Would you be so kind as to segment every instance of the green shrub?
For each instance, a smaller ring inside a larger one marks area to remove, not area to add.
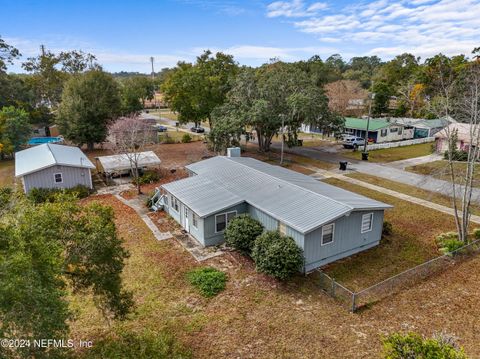
[[[465,359],[467,358],[462,348],[457,348],[451,340],[444,340],[436,338],[429,338],[425,339],[416,333],[409,333],[405,335],[394,333],[383,340],[383,343],[385,359],[404,359],[408,358],[435,359]]]
[[[253,248],[255,240],[259,235],[261,235],[264,229],[261,223],[246,214],[237,216],[229,222],[224,233],[226,244],[246,254],[250,254]]]
[[[216,295],[220,292],[225,289],[225,285],[227,280],[227,277],[225,273],[214,268],[210,267],[201,267],[203,268],[198,268],[191,271],[186,275],[190,283],[199,290],[202,295],[206,297],[212,297]]]
[[[161,359],[186,359],[192,357],[191,353],[180,345],[177,341],[174,336],[165,332],[156,332],[146,331],[140,334],[129,332],[125,332],[95,342],[92,348],[81,354],[80,358],[105,359],[103,358],[116,359],[148,359],[152,358]]]
[[[393,226],[390,221],[385,221],[383,222],[382,233],[382,237],[385,237],[391,235],[393,232]]]
[[[436,238],[436,242],[439,249],[442,253],[447,254],[452,252],[460,248],[466,244],[458,239],[458,234],[455,232],[448,232],[446,233],[441,234]]]
[[[192,137],[187,133],[185,133],[182,137],[181,142],[184,143],[188,143],[192,141]]]
[[[476,239],[480,239],[480,228],[477,228],[473,230],[473,237]]]
[[[452,160],[455,161],[467,161],[468,159],[468,152],[467,152],[460,150],[455,150],[453,151],[452,152]],[[445,151],[444,155],[444,159],[449,159],[449,152],[447,151]]]
[[[8,203],[9,203],[13,193],[13,191],[11,188],[7,187],[0,187],[0,210],[6,207]]]
[[[168,134],[164,134],[163,136],[160,136],[160,141],[165,144],[172,144],[176,143],[174,138],[169,136]]]
[[[148,184],[158,181],[160,178],[160,176],[158,172],[151,170],[147,170],[149,171],[145,171],[139,178],[139,182],[141,185]],[[131,183],[136,184],[136,180],[134,178]]]
[[[277,231],[272,231],[261,234],[255,241],[251,256],[254,260],[258,271],[272,276],[281,280],[285,280],[301,269],[304,260],[302,249],[298,247],[293,238],[281,234]]]
[[[88,197],[92,191],[88,187],[81,185],[75,185],[77,186],[68,189],[50,188],[32,188],[29,192],[27,196],[30,200],[36,204],[47,202],[54,202],[57,194],[73,195],[80,199]]]

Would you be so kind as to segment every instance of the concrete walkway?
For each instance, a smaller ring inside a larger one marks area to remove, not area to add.
[[[148,215],[149,211],[141,200],[137,197],[131,200],[127,200],[118,194],[114,194],[115,198],[116,198],[126,205],[133,209],[139,216],[144,222],[151,231],[155,238],[159,241],[169,239],[174,237],[170,232],[161,232]]]
[[[359,180],[345,176],[341,174],[336,173],[329,171],[319,170],[310,176],[320,180],[324,178],[336,178],[349,183],[360,186],[383,193],[406,201],[439,211],[446,214],[454,216],[455,214],[454,209],[441,205],[422,199],[398,192],[382,187],[378,186]],[[472,215],[470,219],[472,223],[480,224],[480,216]],[[460,210],[459,214],[461,217],[462,213]]]

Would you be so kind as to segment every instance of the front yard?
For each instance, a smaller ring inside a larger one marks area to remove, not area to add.
[[[127,321],[110,325],[102,319],[88,296],[75,295],[74,307],[77,311],[77,320],[72,323],[72,339],[92,339],[95,346],[101,338],[108,337],[113,333],[150,331],[158,335],[165,333],[174,336],[177,346],[182,346],[196,358],[289,358],[293,357],[312,358],[379,358],[381,351],[381,336],[396,331],[414,331],[430,336],[435,332],[445,331],[459,337],[459,342],[471,357],[480,356],[478,322],[475,309],[480,306],[480,259],[475,258],[421,284],[376,304],[373,308],[354,314],[348,312],[334,300],[320,291],[316,284],[315,276],[298,276],[286,283],[278,282],[255,272],[252,263],[234,252],[198,264],[175,240],[156,241],[148,229],[135,212],[110,196],[99,196],[89,198],[113,206],[118,229],[125,241],[125,246],[131,253],[124,272],[125,285],[134,292],[136,310]],[[226,289],[214,298],[205,299],[189,284],[186,275],[192,268],[209,265],[224,271],[228,277]],[[408,222],[414,222],[413,215],[405,215],[397,221],[398,230],[408,227]],[[424,221],[420,220],[411,234],[420,232]],[[439,221],[429,218],[437,228]],[[366,269],[365,263],[356,272]],[[420,257],[411,253],[411,257]]]
[[[424,143],[421,144],[399,147],[375,150],[369,151],[369,161],[381,163],[397,161],[412,158],[430,155],[433,151],[432,143]],[[348,150],[342,151],[342,155],[352,159],[361,160],[361,152],[363,151],[363,147],[361,147],[356,151]]]
[[[451,181],[450,172],[448,161],[444,160],[440,160],[424,164],[407,167],[406,166],[405,170],[416,173],[424,175],[429,175],[435,178],[447,181]],[[457,177],[460,181],[464,177],[466,169],[466,163],[462,162],[454,162],[454,170]],[[473,185],[476,187],[480,187],[480,177],[478,174],[480,170],[480,164],[477,164],[475,170],[477,174],[475,176]]]

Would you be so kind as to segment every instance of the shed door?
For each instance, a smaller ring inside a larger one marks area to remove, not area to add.
[[[187,232],[189,232],[189,211],[187,207],[185,205],[184,210],[184,227]]]

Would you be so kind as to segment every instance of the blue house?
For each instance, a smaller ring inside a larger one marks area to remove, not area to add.
[[[252,158],[218,156],[186,166],[190,177],[162,185],[164,210],[178,222],[188,233],[206,247],[223,243],[224,239],[223,233],[229,221],[239,214],[246,213],[260,221],[267,230],[275,230],[292,237],[303,250],[305,259],[304,271],[307,272],[334,261],[373,247],[379,244],[382,232],[384,211],[391,206],[316,180],[308,176],[277,166],[270,165]]]

